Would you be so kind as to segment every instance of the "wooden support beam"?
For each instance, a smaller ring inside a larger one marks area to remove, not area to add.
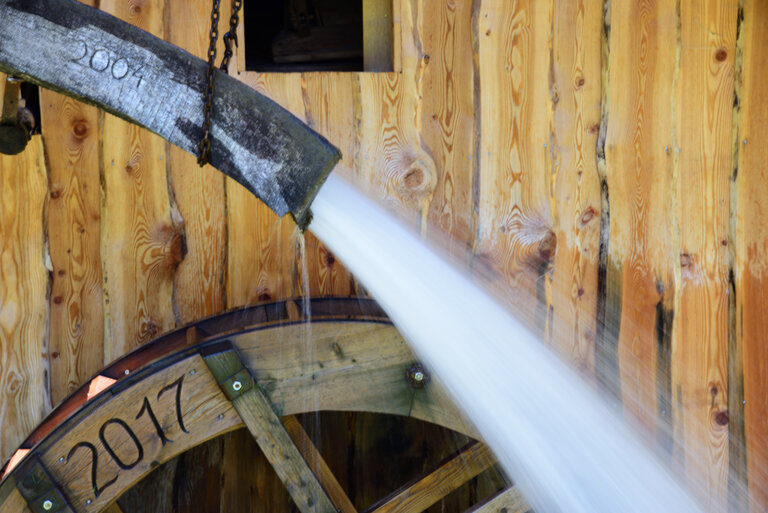
[[[44,0],[33,2],[2,0],[0,4],[0,33],[4,34],[0,52],[0,70],[95,105],[152,131],[184,150],[197,154],[202,136],[203,100],[206,88],[206,62],[121,20],[73,0]],[[300,223],[308,221],[309,205],[322,182],[340,158],[339,151],[284,109],[237,80],[216,69],[211,135],[211,164],[246,187],[280,216],[290,212]]]
[[[205,362],[238,413],[298,507],[302,513],[336,513],[336,508],[323,490],[317,478],[312,472],[275,412],[272,405],[255,382],[239,357],[228,342],[211,350],[204,355]]]
[[[381,505],[372,510],[372,513],[418,513],[423,511],[469,480],[488,468],[495,462],[495,458],[488,447],[480,443],[474,443],[459,454],[443,464],[439,468],[412,484],[407,485],[389,497],[383,500]]]
[[[307,434],[303,427],[295,416],[287,416],[282,419],[283,425],[304,459],[310,466],[313,472],[317,477],[320,484],[327,493],[332,502],[336,505],[341,513],[357,513],[357,511],[345,492],[312,441]]]
[[[490,499],[467,510],[463,513],[526,513],[531,509],[517,488],[513,486],[494,495]]]

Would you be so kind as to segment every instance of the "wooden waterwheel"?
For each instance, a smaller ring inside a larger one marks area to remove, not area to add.
[[[476,436],[436,379],[431,379],[379,307],[373,301],[344,298],[270,303],[224,313],[167,334],[112,364],[63,402],[27,439],[7,467],[0,489],[0,512],[97,512],[119,507],[114,501],[162,464],[211,439],[245,426],[279,477],[299,512],[355,512],[353,505],[295,416],[310,411],[372,412],[409,417],[436,424],[471,437]],[[482,443],[473,440],[456,455],[367,508],[376,512],[422,511],[495,463],[494,457]],[[490,497],[480,497],[472,511],[527,511],[525,504],[515,487],[508,486]]]

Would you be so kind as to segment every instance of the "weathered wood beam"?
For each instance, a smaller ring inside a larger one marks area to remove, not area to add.
[[[513,486],[499,492],[488,500],[465,511],[464,513],[525,513],[531,509],[517,488]]]
[[[0,0],[0,70],[92,104],[150,130],[186,151],[197,154],[202,132],[204,91],[206,87],[206,62],[123,21],[73,0]],[[242,83],[216,70],[211,139],[211,164],[246,187],[280,216],[290,212],[301,225],[309,221],[309,205],[320,186],[340,157],[339,151],[287,111]]]
[[[268,400],[245,368],[241,359],[230,345],[222,345],[204,356],[206,363],[266,457],[297,506],[302,513],[336,513],[337,510],[326,494],[294,443]]]
[[[412,484],[408,485],[397,491],[379,506],[373,509],[372,513],[418,513],[425,510],[445,496],[485,470],[496,462],[495,457],[486,445],[479,443],[474,443],[468,448],[443,464],[439,468]]]
[[[321,485],[341,513],[357,513],[357,511],[345,492],[310,438],[294,414],[282,418],[283,425],[305,460],[309,464]]]

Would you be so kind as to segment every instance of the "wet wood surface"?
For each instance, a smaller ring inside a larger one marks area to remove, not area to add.
[[[741,88],[737,93],[740,100],[736,113],[739,133],[735,142],[738,149],[738,159],[734,184],[736,204],[731,206],[732,222],[737,227],[733,236],[733,272],[730,292],[735,296],[731,332],[730,372],[736,375],[729,376],[729,411],[731,444],[730,463],[743,477],[744,465],[748,466],[748,477],[751,483],[750,492],[755,502],[752,511],[768,508],[768,488],[764,485],[768,480],[768,448],[765,444],[768,422],[764,412],[768,410],[768,357],[768,331],[765,326],[764,306],[768,300],[765,249],[768,245],[768,234],[763,227],[768,223],[768,211],[764,208],[768,176],[765,163],[768,158],[768,148],[759,142],[759,135],[768,122],[768,91],[762,86],[768,78],[768,69],[764,64],[764,50],[768,44],[768,4],[752,1],[745,3],[738,50],[734,57],[738,62],[743,60]],[[743,424],[739,427],[737,414],[743,412]]]
[[[662,449],[685,461],[686,471],[712,504],[722,504],[728,492],[728,478],[746,472],[760,502],[763,498],[766,389],[762,279],[765,221],[761,205],[764,151],[759,139],[766,121],[760,87],[767,45],[762,40],[767,14],[758,0],[699,2],[694,0],[623,3],[583,0],[560,2],[441,1],[436,8],[423,0],[393,2],[396,72],[279,74],[245,71],[244,52],[238,50],[232,74],[312,124],[341,150],[352,181],[426,236],[451,235],[450,248],[460,256],[469,250],[473,269],[488,273],[555,350],[593,379],[654,434]],[[157,333],[202,315],[247,303],[300,295],[307,288],[314,294],[366,293],[344,270],[341,256],[329,253],[309,234],[302,246],[290,219],[280,220],[236,183],[197,167],[192,157],[151,142],[147,132],[118,128],[110,117],[74,103],[60,103],[47,91],[42,98],[44,144],[50,168],[47,221],[29,227],[32,238],[2,236],[10,254],[47,239],[51,260],[51,292],[40,312],[51,341],[47,351],[10,342],[1,348],[0,380],[13,394],[3,397],[0,454],[5,460],[48,408],[40,398],[49,392],[54,404],[106,362]],[[153,24],[164,37],[199,55],[207,47],[208,3],[170,0]],[[156,14],[153,1],[120,4],[128,19],[140,24]],[[244,442],[235,437],[218,452],[235,465],[243,465]],[[47,282],[42,271],[41,289],[14,300],[30,313]],[[18,206],[41,201],[29,187],[14,187]],[[82,113],[90,128],[82,141],[73,140],[73,120]],[[141,190],[124,169],[133,158],[142,175]],[[228,489],[246,491],[258,482],[225,480]],[[20,155],[2,163],[31,169],[34,161]],[[32,383],[43,395],[27,395],[20,383]],[[104,297],[90,285],[106,278]],[[18,353],[24,352],[33,365],[20,367]],[[74,181],[73,172],[104,182]],[[50,385],[42,381],[50,365]],[[80,218],[86,232],[75,231]]]
[[[670,369],[657,368],[657,362],[669,348],[663,347],[656,331],[658,323],[662,322],[657,305],[668,308],[674,304],[675,287],[674,270],[669,263],[675,259],[676,226],[668,208],[675,200],[674,176],[676,157],[674,140],[675,76],[676,54],[667,50],[677,44],[677,27],[674,2],[640,2],[614,5],[610,13],[610,50],[626,56],[627,60],[611,66],[607,84],[608,110],[628,113],[614,122],[609,115],[604,151],[607,173],[605,182],[609,191],[608,212],[610,222],[605,259],[606,309],[602,358],[597,365],[608,365],[615,360],[619,380],[616,392],[626,411],[650,430],[654,430],[658,413],[655,373],[668,373]],[[640,19],[639,30],[625,30],[630,26],[635,26]],[[647,120],[652,113],[654,126],[648,126]]]

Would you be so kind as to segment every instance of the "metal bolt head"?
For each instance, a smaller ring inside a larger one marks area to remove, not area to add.
[[[242,386],[242,383],[239,381],[237,380],[233,382],[232,385],[233,390],[237,392],[237,391],[241,390]]]
[[[406,380],[413,389],[422,389],[430,380],[430,376],[420,363],[416,363],[407,369],[406,374]]]
[[[51,509],[52,509],[53,505],[52,501],[50,500],[45,500],[42,505],[43,509],[47,511]]]

